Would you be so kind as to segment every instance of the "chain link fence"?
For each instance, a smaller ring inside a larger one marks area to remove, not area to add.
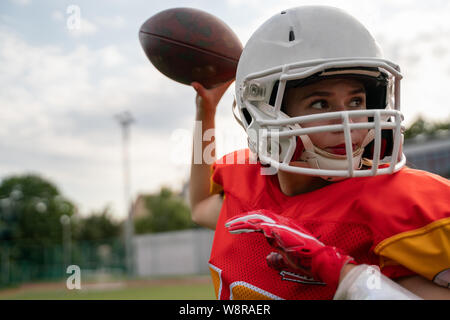
[[[23,283],[53,281],[62,280],[68,277],[66,270],[69,265],[77,265],[82,271],[84,275],[106,274],[111,275],[128,276],[127,270],[125,246],[123,239],[111,239],[98,242],[72,242],[64,244],[48,245],[29,243],[0,243],[0,288],[18,285]],[[209,274],[208,263],[214,235],[213,231],[202,229],[191,229],[188,230],[158,233],[135,236],[133,240],[134,254],[134,276],[141,277],[168,275]]]
[[[0,287],[7,287],[29,282],[37,282],[61,280],[68,276],[66,270],[69,265],[77,265],[86,273],[90,273],[94,274],[97,272],[112,274],[126,274],[125,251],[125,247],[122,239],[112,239],[99,242],[72,242],[69,246],[59,245],[47,245],[28,243],[12,243],[4,242],[0,243]]]

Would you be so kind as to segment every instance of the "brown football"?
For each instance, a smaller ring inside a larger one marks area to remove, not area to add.
[[[200,82],[205,88],[212,88],[235,77],[237,66],[242,50],[242,44],[233,31],[220,19],[206,12],[191,8],[173,8],[158,13],[144,22],[139,31],[139,40],[146,55],[154,66],[165,75],[174,80],[188,85],[194,81]]]

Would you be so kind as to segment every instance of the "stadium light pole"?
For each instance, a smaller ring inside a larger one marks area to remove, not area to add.
[[[134,275],[134,259],[133,240],[134,230],[132,212],[132,207],[130,175],[129,150],[128,151],[130,136],[130,126],[135,120],[129,111],[125,111],[115,116],[118,121],[122,130],[122,150],[123,166],[124,188],[124,195],[126,214],[127,214],[125,226],[125,244],[126,264],[128,275]]]
[[[70,264],[71,266],[71,224],[70,217],[65,214],[60,217],[60,222],[62,226],[63,240],[63,256],[64,266],[65,270]]]

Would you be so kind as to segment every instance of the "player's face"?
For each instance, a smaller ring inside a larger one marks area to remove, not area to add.
[[[364,87],[361,82],[351,79],[339,78],[337,79],[327,79],[302,87],[288,89],[286,93],[286,103],[285,112],[291,117],[302,116],[321,113],[354,110],[362,110],[366,109],[366,95]],[[340,132],[325,132],[309,134],[310,140],[318,147],[333,154],[345,154],[345,141],[344,134],[341,130]],[[362,143],[369,130],[352,130],[351,132],[353,147],[355,151]],[[324,125],[341,124],[341,119],[336,119],[332,120],[324,120],[307,123],[300,125],[305,128]],[[358,118],[350,118],[350,122],[368,122],[367,116]]]

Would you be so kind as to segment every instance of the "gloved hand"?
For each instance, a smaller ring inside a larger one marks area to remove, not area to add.
[[[337,288],[342,267],[347,263],[356,263],[352,257],[339,253],[335,247],[327,246],[314,237],[308,230],[299,226],[291,219],[276,214],[268,210],[257,210],[240,215],[228,220],[225,225],[230,233],[235,234],[254,232],[262,232],[270,245],[276,249],[277,253],[271,253],[266,258],[270,267],[280,270],[286,266],[295,271],[302,274],[324,282],[328,285],[333,286]]]

